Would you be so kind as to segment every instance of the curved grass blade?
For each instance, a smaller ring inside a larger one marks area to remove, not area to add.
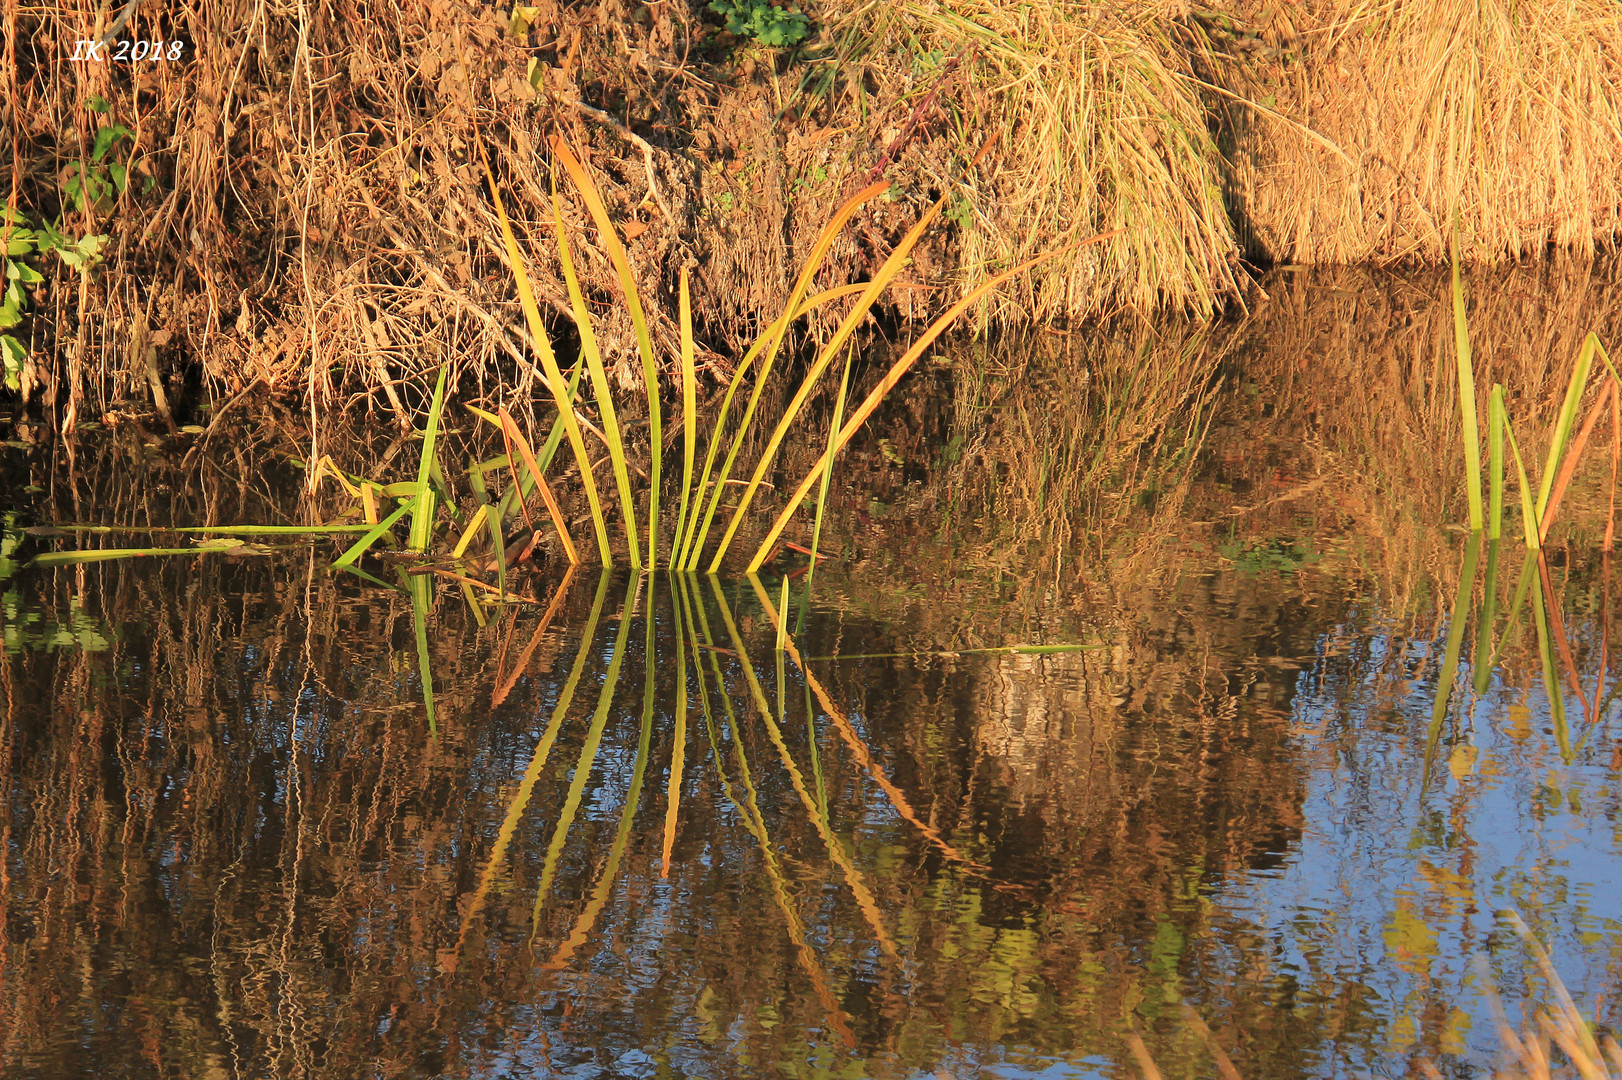
[[[564,381],[538,309],[515,235],[512,229],[482,142],[478,143],[481,159],[499,221],[505,246],[523,311],[541,360],[541,368],[575,458],[593,519],[601,562],[606,566],[612,564],[612,556],[591,464],[573,408],[573,396]]]
[[[691,553],[685,567],[695,569],[724,487],[743,441],[747,434],[782,340],[791,321],[801,309],[799,300],[808,293],[812,279],[824,260],[834,240],[862,204],[887,190],[888,182],[880,182],[864,188],[847,201],[821,231],[784,308],[784,315],[770,326],[762,339],[765,343],[762,360],[755,377],[755,384],[718,479],[703,515],[702,524],[690,540]],[[745,357],[734,376],[712,434],[700,491],[708,484],[711,464],[724,433],[725,420],[733,395],[743,376],[749,357]],[[861,288],[863,295],[872,289],[872,283],[864,283]]]
[[[836,455],[835,440],[842,424],[850,373],[854,358],[854,342],[848,349],[829,431],[828,446],[830,466],[822,470],[814,521],[810,560],[807,574],[805,602],[808,606],[818,561],[820,561],[820,535],[830,483],[833,461]],[[801,623],[803,628],[804,610],[802,606]]]
[[[662,427],[657,366],[653,351],[648,321],[642,306],[626,252],[604,204],[588,174],[560,136],[554,135],[548,140],[553,153],[571,176],[598,228],[601,241],[615,269],[625,296],[641,359],[649,409],[650,467],[647,564],[650,568],[656,565],[660,489],[661,485]],[[632,549],[634,553],[636,541],[633,534]]]
[[[608,380],[586,302],[578,279],[564,227],[559,199],[554,190],[551,198],[553,227],[561,266],[581,344],[580,350],[591,379],[616,484],[623,522],[627,532],[628,551],[633,569],[640,568],[636,518],[623,439]]]
[[[902,268],[910,252],[944,207],[944,195],[909,231],[866,286],[813,367],[803,380],[794,400],[786,410],[743,495],[709,570],[713,573],[774,455],[783,435],[834,354],[866,316],[877,299]],[[697,548],[702,550],[726,481],[749,429],[788,323],[779,323],[756,376],[755,385],[709,503],[698,537]],[[881,193],[888,185],[876,184],[856,194],[824,229],[784,310],[795,310],[837,234],[862,202]]]
[[[833,458],[861,427],[916,361],[952,322],[987,293],[1009,279],[1053,258],[1089,245],[1110,239],[1122,230],[1113,230],[1045,253],[988,279],[955,304],[931,325],[906,353],[898,359],[841,430],[836,441],[821,457],[787,501],[747,568],[750,573],[755,572],[771,552],[791,517],[799,508],[822,471],[830,467]],[[725,551],[724,544],[711,567],[717,566]]]
[[[676,570],[686,528],[695,460],[696,440],[696,365],[690,294],[689,267],[685,265],[681,269],[679,289],[679,315],[681,339],[681,367],[683,406],[683,471],[675,533],[672,537],[669,566]]]
[[[577,565],[580,560],[559,506],[531,449],[528,442],[506,408],[502,406],[498,414],[505,435],[518,450],[533,479],[535,489],[538,490],[571,565]]]

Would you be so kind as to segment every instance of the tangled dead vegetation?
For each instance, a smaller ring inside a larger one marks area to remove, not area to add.
[[[879,176],[893,186],[840,237],[817,287],[861,279],[879,265],[926,203],[947,196],[942,222],[917,248],[882,315],[903,324],[927,316],[1021,258],[1097,232],[1120,231],[1108,244],[1081,250],[989,295],[975,314],[980,328],[1163,309],[1209,314],[1241,297],[1240,252],[1258,260],[1330,261],[1437,257],[1455,215],[1476,256],[1524,255],[1553,242],[1588,253],[1622,228],[1622,130],[1618,126],[1622,14],[1605,0],[1556,5],[1229,0],[1017,5],[1000,0],[831,0],[809,7],[818,36],[792,51],[736,39],[700,1],[550,0],[512,10],[417,0],[209,1],[194,7],[141,0],[120,35],[181,44],[180,58],[118,64],[80,55],[118,16],[96,0],[6,10],[0,117],[9,137],[8,204],[75,237],[107,235],[103,264],[87,276],[50,264],[20,329],[22,393],[73,425],[126,400],[228,400],[250,392],[303,399],[311,410],[377,412],[406,427],[426,396],[426,373],[446,362],[459,399],[525,410],[539,388],[489,194],[475,164],[477,143],[488,146],[542,301],[568,335],[567,304],[548,226],[553,176],[545,139],[557,131],[582,150],[626,242],[662,358],[675,357],[676,276],[692,269],[701,373],[715,385],[781,302],[832,206]],[[643,380],[612,268],[582,208],[562,199],[610,373],[629,392]],[[128,177],[82,198],[87,180],[121,171]]]

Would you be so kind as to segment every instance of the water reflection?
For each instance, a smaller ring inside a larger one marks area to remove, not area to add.
[[[0,573],[6,648],[0,668],[0,744],[10,768],[0,792],[0,1074],[7,1076],[1129,1076],[1136,1032],[1167,1076],[1211,1073],[1211,1054],[1182,1009],[1192,1003],[1248,1079],[1394,1072],[1424,1058],[1466,1076],[1496,1053],[1477,956],[1514,1009],[1545,992],[1521,945],[1492,916],[1515,905],[1543,932],[1579,1000],[1622,984],[1622,867],[1615,698],[1572,763],[1562,761],[1529,631],[1476,689],[1476,625],[1464,627],[1459,677],[1428,784],[1424,756],[1463,547],[1449,520],[1447,379],[1421,364],[1349,403],[1343,390],[1362,353],[1324,327],[1312,376],[1282,344],[1254,350],[1221,393],[1193,374],[1159,394],[1151,438],[1169,449],[1089,457],[1143,343],[1100,344],[1069,428],[1027,427],[1045,382],[926,379],[895,407],[944,420],[934,450],[897,438],[891,452],[929,468],[853,460],[835,495],[827,565],[801,620],[804,578],[790,578],[788,637],[779,644],[780,580],[532,575],[524,585],[538,603],[476,617],[455,589],[394,594],[322,570],[327,552],[28,570],[27,513],[8,519]],[[272,498],[216,474],[156,505],[139,456],[83,479],[84,495],[149,523],[193,516],[279,517]],[[1069,520],[1065,553],[1020,551],[1037,516],[1074,493],[1067,474],[1017,472],[1043,438],[1111,483],[1152,485],[1153,498],[1087,499],[1122,530],[1106,548]],[[1591,684],[1605,659],[1606,598],[1591,518],[1573,512],[1555,573],[1578,664]],[[1572,505],[1602,505],[1603,482],[1580,475]],[[1508,552],[1497,581],[1507,594],[1521,568]],[[1187,356],[1206,346],[1192,334],[1168,344]],[[1603,1024],[1622,1021],[1609,997],[1595,1006]],[[1362,305],[1413,300],[1397,286]]]

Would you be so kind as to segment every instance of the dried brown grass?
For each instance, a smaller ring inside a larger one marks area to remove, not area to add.
[[[1222,99],[1222,138],[1233,163],[1228,195],[1251,257],[1302,263],[1418,260],[1445,261],[1451,225],[1457,217],[1466,259],[1489,260],[1537,255],[1549,244],[1587,255],[1622,234],[1622,10],[1609,0],[1544,3],[1513,0],[1358,0],[1352,4],[1310,0],[1288,6],[1241,3],[1253,17],[1248,24],[1212,14],[1201,21],[1212,79],[1255,105]]]
[[[1035,6],[995,0],[909,0],[879,7],[843,0],[829,20],[836,28],[861,27],[860,55],[850,66],[861,79],[903,90],[878,110],[871,141],[880,168],[891,161],[956,194],[955,268],[965,291],[997,268],[1051,247],[1065,238],[1122,229],[1109,244],[1056,261],[999,293],[982,314],[989,322],[1012,324],[1082,317],[1125,308],[1143,311],[1168,307],[1208,314],[1236,293],[1236,247],[1221,196],[1220,161],[1208,130],[1207,110],[1186,49],[1174,39],[1179,4],[1104,4],[1081,0]],[[944,162],[969,155],[990,134],[1000,141],[987,169],[964,178],[949,175]]]

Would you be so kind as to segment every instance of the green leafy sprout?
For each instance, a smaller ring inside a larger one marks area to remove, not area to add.
[[[740,37],[749,38],[769,47],[783,47],[796,45],[809,35],[809,21],[797,5],[780,6],[770,0],[711,0],[708,6],[711,11],[724,16],[727,30]]]

